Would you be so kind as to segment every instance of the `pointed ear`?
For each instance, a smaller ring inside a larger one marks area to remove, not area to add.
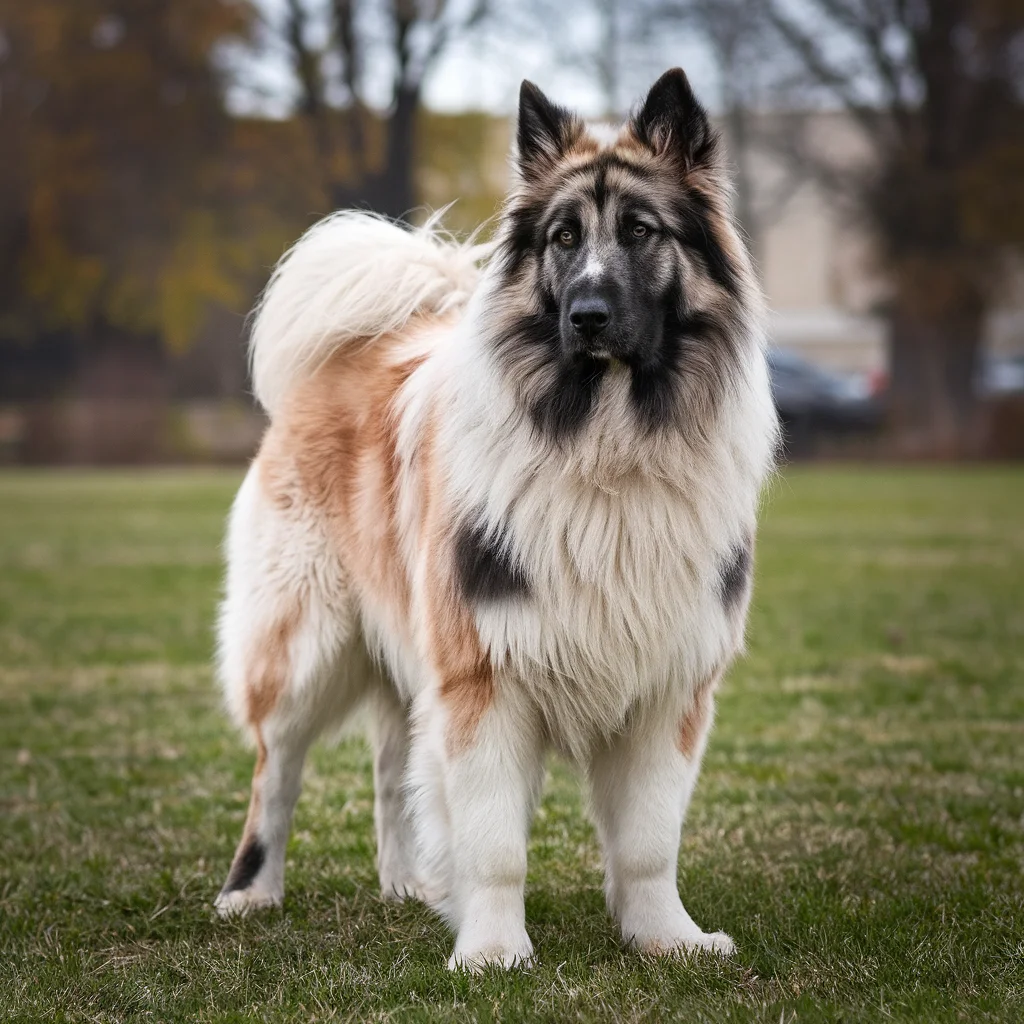
[[[517,136],[518,165],[521,173],[526,177],[549,169],[569,146],[581,129],[579,119],[565,109],[552,103],[535,84],[524,79],[520,91]]]
[[[653,85],[642,107],[632,120],[633,133],[657,155],[673,153],[683,159],[687,167],[712,162],[716,153],[717,134],[710,123],[705,109],[696,98],[682,69],[674,68],[663,74]]]

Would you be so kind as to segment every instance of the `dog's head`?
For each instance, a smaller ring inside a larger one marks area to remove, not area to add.
[[[679,68],[662,75],[632,118],[607,140],[601,139],[577,116],[549,101],[534,84],[522,83],[517,138],[517,184],[505,212],[498,249],[505,296],[513,313],[498,346],[530,381],[530,411],[537,425],[553,435],[569,436],[584,426],[608,368],[618,365],[628,368],[635,411],[640,424],[652,430],[707,408],[729,371],[734,331],[751,288],[749,258],[732,224],[721,170],[717,135]]]

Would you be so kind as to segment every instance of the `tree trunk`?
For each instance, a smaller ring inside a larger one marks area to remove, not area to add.
[[[367,198],[375,211],[397,219],[408,219],[416,205],[415,168],[417,113],[419,98],[419,89],[403,86],[398,88],[394,109],[387,123],[386,134],[387,144],[384,168],[367,182]]]
[[[983,322],[981,310],[964,310],[955,315],[949,311],[923,309],[898,303],[890,321],[890,355],[891,381],[888,409],[898,454],[922,457],[966,457],[978,454],[981,442],[980,404],[977,391],[977,381]]]

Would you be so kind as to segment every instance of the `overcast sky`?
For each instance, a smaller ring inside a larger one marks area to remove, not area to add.
[[[600,36],[600,23],[585,4],[564,6],[574,14],[558,26],[546,26],[547,33],[509,30],[509,23],[520,19],[516,0],[493,0],[498,16],[489,28],[476,31],[472,37],[454,42],[428,75],[424,90],[425,103],[433,109],[450,113],[477,109],[503,115],[514,111],[520,82],[528,77],[559,102],[594,117],[604,112],[602,93],[592,73],[573,66],[568,51],[588,49]],[[618,62],[620,85],[617,107],[625,112],[666,67],[684,66],[699,95],[714,109],[718,93],[714,64],[705,46],[693,34],[663,37],[635,52],[621,51]],[[245,80],[259,84],[258,97],[252,90],[230,90],[229,102],[236,112],[285,115],[290,107],[292,82],[285,54],[269,53],[254,62],[235,55],[234,63],[242,62]],[[367,75],[367,98],[382,105],[389,99],[387,88],[389,70],[382,57]],[[280,16],[283,0],[257,0],[271,22]],[[559,41],[571,34],[570,44]]]
[[[455,45],[426,83],[425,98],[428,105],[439,110],[456,111],[472,108],[504,113],[514,111],[521,79],[529,78],[561,103],[592,116],[604,113],[601,92],[592,75],[569,66],[560,58],[558,40],[539,38],[534,41],[491,39],[485,52],[469,44]],[[714,66],[706,47],[691,35],[689,39],[676,37],[634,53],[622,53],[618,62],[620,79],[618,106],[624,110],[640,97],[662,72],[672,66],[683,66],[697,91],[712,106],[718,91]],[[597,24],[577,24],[580,34],[592,38],[597,36]]]

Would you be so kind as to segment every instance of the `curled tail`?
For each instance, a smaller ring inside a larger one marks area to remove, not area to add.
[[[415,313],[442,313],[462,307],[472,293],[479,275],[477,264],[484,254],[486,246],[457,243],[438,230],[436,214],[423,228],[406,228],[384,218],[361,212],[341,211],[315,224],[279,261],[255,310],[248,354],[256,397],[271,416],[294,385],[312,375],[335,350],[354,341],[366,342],[402,328]]]

